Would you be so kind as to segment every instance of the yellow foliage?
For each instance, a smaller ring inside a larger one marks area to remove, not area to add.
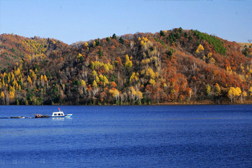
[[[97,87],[97,82],[94,80],[92,84],[93,87]]]
[[[150,68],[148,68],[146,72],[146,75],[151,77],[153,80],[155,78],[155,74],[153,70]]]
[[[141,73],[142,76],[145,72],[144,68],[140,73]]]
[[[95,77],[96,82],[99,83],[100,81],[98,75]]]
[[[46,83],[47,79],[46,75],[44,75],[44,76],[44,80]]]
[[[86,82],[83,80],[81,80],[81,86],[84,87],[86,86]]]
[[[30,75],[34,81],[35,80],[36,80],[37,77],[34,71],[32,70],[30,70]]]
[[[96,62],[93,62],[93,64],[96,69],[98,69],[103,66],[104,66],[104,63],[98,61],[94,61]]]
[[[88,43],[86,41],[84,44],[85,47],[88,47]]]
[[[221,93],[221,89],[218,83],[216,83],[215,86],[216,92],[214,92],[218,95],[222,94]]]
[[[210,64],[215,64],[216,61],[215,60],[212,56],[209,61]]]
[[[227,66],[226,69],[227,72],[232,72],[232,70],[230,66]]]
[[[80,52],[77,57],[78,59],[82,57],[82,54]]]
[[[140,45],[143,46],[145,45],[145,42],[142,40],[141,39]]]
[[[97,72],[94,70],[93,69],[92,74],[95,78],[97,76]]]
[[[113,97],[115,98],[119,96],[119,91],[118,90],[114,88],[115,89],[111,89],[110,88],[109,93],[112,94]]]
[[[27,78],[27,80],[31,85],[32,81],[30,77],[29,75]]]
[[[156,83],[154,79],[150,79],[149,82],[150,84],[155,85],[155,83]]]
[[[104,79],[103,83],[104,81],[104,86],[107,84],[109,84],[109,82],[106,76],[103,76],[103,81]]]
[[[212,56],[212,53],[210,51],[207,56],[209,58],[213,57]],[[204,50],[204,49],[203,48],[203,50]]]
[[[96,42],[94,40],[93,45],[94,48],[96,46]]]
[[[141,37],[139,37],[138,40],[141,41]]]
[[[132,86],[129,88],[133,95],[136,95],[137,93],[133,86]]]
[[[242,95],[240,94],[242,93],[240,88],[238,87],[235,88],[236,92],[236,95],[238,96]]]
[[[130,83],[132,83],[132,79],[133,80],[135,76],[135,72],[134,71],[130,77]]]
[[[99,76],[99,77],[102,82],[104,81],[104,77],[101,73]]]
[[[196,53],[200,53],[199,52],[204,50],[204,48],[200,43],[196,51]]]
[[[155,56],[153,57],[151,57],[150,60],[151,62],[156,61],[159,59]]]
[[[11,86],[9,87],[9,91],[11,91],[15,92],[15,88]]]
[[[2,84],[2,86],[5,86],[5,81],[3,79]]]
[[[241,62],[240,67],[243,71],[244,67],[242,63]]]
[[[3,76],[3,78],[7,75],[4,71]]]
[[[206,91],[208,95],[211,91],[211,86],[208,84],[206,87]]]
[[[109,71],[109,68],[107,64],[105,64],[104,67],[105,71]]]
[[[12,101],[15,97],[15,92],[14,91],[10,91],[9,93],[9,97]]]
[[[145,37],[142,38],[144,42],[148,42],[148,39]]]
[[[143,59],[141,62],[142,66],[143,65],[150,63],[150,59],[149,58],[147,59]]]
[[[19,68],[14,72],[17,77],[20,73],[21,73]]]
[[[125,63],[125,67],[128,68],[126,67],[131,68],[133,64],[132,63],[132,62],[129,58],[128,53],[125,57],[126,62]]]
[[[243,97],[247,97],[247,92],[245,91],[243,91],[242,94]]]
[[[94,62],[92,60],[90,63],[90,67],[93,71],[94,69]]]
[[[137,75],[134,77],[135,82],[136,81],[139,79]]]
[[[4,92],[2,90],[1,94],[1,98],[4,98],[5,96]]]
[[[12,83],[12,86],[14,86],[18,87],[18,84],[16,80],[15,79]]]
[[[112,65],[109,63],[107,63],[107,64],[109,68],[109,70],[113,70],[113,65]]]
[[[146,63],[145,59],[144,58],[141,62],[141,64],[145,65]]]
[[[232,98],[236,97],[237,95],[237,97],[241,95],[241,89],[239,87],[233,88],[235,87],[230,87],[229,91],[228,92],[228,96],[232,101]]]
[[[250,96],[252,96],[252,87],[250,87],[248,91],[250,92]]]
[[[143,99],[143,96],[141,91],[137,91],[136,95],[139,99]]]
[[[11,72],[10,76],[11,74],[11,80],[14,80],[15,76],[13,72]]]
[[[12,75],[8,74],[8,85],[10,82],[10,76]]]

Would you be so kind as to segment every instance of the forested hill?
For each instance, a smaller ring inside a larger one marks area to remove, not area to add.
[[[115,36],[92,40],[69,45],[55,39],[33,38],[27,38],[11,34],[0,34],[0,104],[32,104],[36,105],[47,104],[90,104],[95,105],[118,104],[150,104],[179,103],[183,104],[190,103],[249,103],[252,99],[252,51],[250,43],[240,43],[232,42],[194,30],[185,30],[180,28],[156,33],[145,33],[127,34],[123,36]]]

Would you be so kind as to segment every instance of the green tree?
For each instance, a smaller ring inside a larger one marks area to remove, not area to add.
[[[192,39],[192,36],[190,34],[189,36],[189,41],[193,40]]]
[[[172,55],[172,52],[170,51],[171,50],[167,51],[167,56],[168,60]]]
[[[99,48],[99,53],[98,53],[100,57],[103,56],[103,51],[100,49]]]
[[[119,39],[119,42],[122,44],[124,44],[124,40],[121,36]]]
[[[45,75],[49,78],[51,77],[51,75],[49,71],[47,71]]]
[[[181,32],[182,34],[182,28],[181,27],[178,29],[180,34]]]
[[[100,46],[101,45],[100,40],[99,38],[95,40],[97,46]]]
[[[116,40],[117,38],[116,34],[114,33],[112,37],[112,38]]]
[[[184,35],[185,38],[187,38],[187,32],[185,32]]]
[[[176,33],[175,37],[176,35],[176,39],[180,39],[180,34],[178,33]]]
[[[160,36],[165,36],[164,31],[160,30]]]

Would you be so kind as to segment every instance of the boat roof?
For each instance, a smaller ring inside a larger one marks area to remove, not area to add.
[[[63,111],[59,111],[57,112],[52,112],[55,113],[65,113]]]

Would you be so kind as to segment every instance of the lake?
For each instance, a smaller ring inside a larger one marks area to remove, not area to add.
[[[252,105],[193,105],[191,106],[0,106],[0,167],[104,167],[108,168],[115,167],[133,168],[172,167],[247,167],[252,167]],[[69,113],[73,114],[72,119],[33,118],[19,119],[8,119],[5,117],[16,116],[21,116],[32,117],[38,113],[51,115],[53,111],[58,111],[58,107],[67,114]]]

